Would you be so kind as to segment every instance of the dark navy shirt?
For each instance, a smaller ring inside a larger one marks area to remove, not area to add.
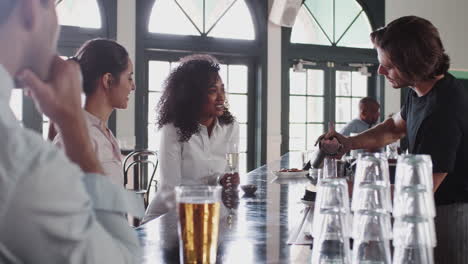
[[[449,73],[443,78],[437,82],[428,94],[418,97],[415,91],[411,90],[408,94],[405,105],[401,108],[401,116],[406,121],[409,152],[413,154],[427,154],[431,155],[434,173],[449,173],[446,177],[435,194],[436,205],[459,203],[468,203],[468,90],[454,77]]]

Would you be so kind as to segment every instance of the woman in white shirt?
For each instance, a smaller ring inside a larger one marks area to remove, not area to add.
[[[170,74],[165,83],[165,88],[159,104],[159,116],[158,123],[161,133],[159,154],[160,176],[159,189],[147,210],[144,222],[166,213],[174,202],[174,186],[182,185],[216,184],[220,174],[219,183],[226,186],[239,184],[239,174],[226,174],[226,155],[229,146],[239,141],[239,126],[228,109],[225,96],[224,85],[218,73],[220,69],[218,62],[214,57],[207,55],[193,55],[181,59],[181,64]]]
[[[126,109],[130,94],[136,88],[133,79],[133,64],[125,48],[113,40],[101,39],[93,39],[85,43],[77,52],[74,59],[80,64],[83,80],[83,89],[86,96],[84,110],[88,125],[88,129],[94,149],[103,168],[106,175],[110,177],[111,181],[119,185],[123,186],[124,180],[120,148],[115,137],[107,126],[108,118],[115,109]],[[62,147],[62,138],[59,132],[54,140],[54,144]]]

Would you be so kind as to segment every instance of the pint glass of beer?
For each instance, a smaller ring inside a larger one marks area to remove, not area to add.
[[[178,226],[179,240],[179,250],[181,263],[192,264],[210,264],[216,262],[216,258],[218,234],[221,194],[222,187],[216,186],[201,186],[180,186],[176,187],[176,197],[179,222]]]

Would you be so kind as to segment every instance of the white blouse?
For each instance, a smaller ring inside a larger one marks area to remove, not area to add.
[[[178,185],[216,184],[216,180],[218,176],[226,171],[226,154],[228,150],[229,142],[239,143],[239,126],[237,122],[229,124],[220,124],[217,119],[210,137],[206,126],[200,125],[200,131],[192,136],[187,142],[179,142],[178,129],[172,124],[167,124],[161,128],[160,148],[159,153],[160,175],[159,187],[155,197],[151,202],[147,210],[146,215],[143,221],[148,221],[165,213],[171,208],[174,203],[174,187]]]

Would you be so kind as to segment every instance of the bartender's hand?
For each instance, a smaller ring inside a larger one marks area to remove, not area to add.
[[[333,158],[340,158],[349,151],[351,150],[352,142],[352,141],[351,137],[346,137],[335,131],[333,124],[329,124],[329,128],[328,132],[320,136],[316,141],[315,145],[317,145],[321,140],[325,141],[325,143],[329,140],[331,141],[335,139],[339,142],[342,146],[339,150],[336,155],[333,156]]]

